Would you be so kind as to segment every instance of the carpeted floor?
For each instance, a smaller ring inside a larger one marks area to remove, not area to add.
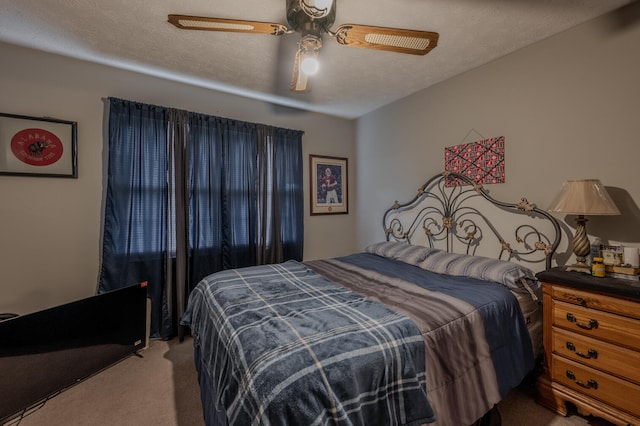
[[[5,425],[38,426],[195,426],[204,424],[201,409],[197,379],[193,358],[193,341],[188,337],[182,344],[175,339],[168,341],[155,340],[150,342],[149,348],[142,352],[143,358],[132,356],[109,368],[56,395],[41,406],[35,407],[21,418],[15,418]],[[561,417],[534,403],[531,386],[524,386],[511,392],[498,406],[503,426],[539,426],[546,425],[559,426],[610,425],[600,419],[584,418],[577,415]]]

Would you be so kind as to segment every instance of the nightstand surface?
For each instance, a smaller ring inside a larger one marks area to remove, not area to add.
[[[549,282],[563,285],[568,287],[572,287],[611,295],[637,301],[640,301],[640,280],[636,281],[606,277],[602,278],[598,277],[594,277],[588,274],[574,271],[566,271],[566,267],[557,267],[545,271],[539,272],[536,276],[542,282]]]

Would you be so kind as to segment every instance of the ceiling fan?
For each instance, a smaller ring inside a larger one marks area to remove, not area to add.
[[[292,92],[310,92],[310,77],[318,70],[318,57],[322,44],[322,35],[326,33],[342,45],[418,55],[425,55],[436,47],[439,34],[434,32],[352,24],[344,24],[331,31],[336,13],[336,0],[286,0],[286,13],[288,25],[266,22],[170,14],[167,21],[181,29],[253,33],[280,36],[299,32],[301,36],[295,57],[290,88]]]

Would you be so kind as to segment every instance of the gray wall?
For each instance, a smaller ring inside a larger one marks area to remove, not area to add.
[[[104,175],[104,103],[103,98],[114,97],[167,106],[219,116],[289,128],[304,130],[304,185],[308,188],[308,154],[348,157],[354,165],[355,122],[324,115],[276,108],[266,103],[67,58],[6,44],[0,44],[2,63],[0,70],[0,112],[39,117],[47,116],[78,122],[79,179],[0,176],[0,312],[26,313],[95,294],[99,265]],[[322,258],[354,252],[355,214],[325,217],[309,215],[308,193],[305,202],[305,258]],[[355,167],[350,167],[351,180],[353,185]]]
[[[24,313],[94,294],[98,275],[103,184],[103,98],[112,96],[232,118],[303,130],[306,168],[308,154],[321,154],[349,158],[350,215],[309,216],[308,193],[305,202],[305,259],[337,256],[359,250],[369,243],[383,239],[381,216],[395,200],[408,201],[425,180],[443,169],[443,148],[463,142],[468,134],[506,137],[506,183],[487,186],[495,198],[515,203],[523,196],[545,208],[565,179],[597,177],[610,189],[624,214],[616,218],[591,218],[587,226],[590,234],[622,241],[640,241],[640,184],[636,170],[640,152],[638,116],[640,109],[640,54],[640,10],[638,3],[519,51],[361,117],[355,122],[312,113],[286,113],[265,103],[0,43],[1,66],[0,71],[0,112],[74,120],[79,126],[79,176],[78,180],[0,176],[0,312],[13,311]],[[305,168],[305,188],[308,187],[308,172]]]
[[[591,217],[587,225],[587,232],[603,239],[630,242],[640,242],[640,183],[638,172],[640,147],[640,4],[636,4],[552,37],[361,117],[357,124],[357,155],[358,163],[356,202],[358,217],[358,248],[382,239],[381,216],[395,201],[408,202],[429,177],[444,170],[444,148],[480,139],[478,133],[486,137],[505,136],[506,180],[505,184],[485,185],[493,197],[506,202],[517,202],[523,197],[545,209],[566,179],[599,178],[609,190],[624,215],[616,217]],[[573,231],[565,225],[565,246]],[[558,217],[574,227],[574,217]],[[565,252],[561,265],[568,260]]]

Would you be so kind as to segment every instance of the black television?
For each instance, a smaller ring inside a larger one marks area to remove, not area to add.
[[[0,321],[0,424],[16,418],[59,392],[139,351],[146,346],[147,295],[146,286],[145,283],[100,294],[84,299],[29,314],[11,317]]]

